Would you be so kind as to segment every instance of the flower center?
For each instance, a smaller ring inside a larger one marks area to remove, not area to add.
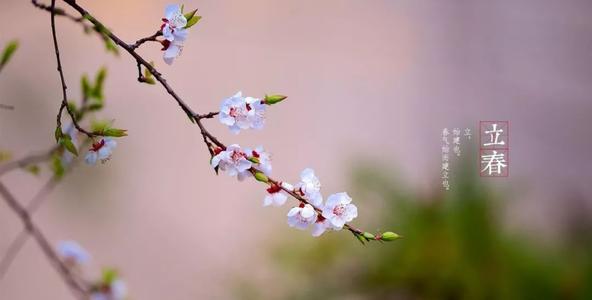
[[[235,119],[238,115],[238,111],[235,107],[233,107],[231,108],[230,109],[229,115],[232,117],[235,117]]]
[[[93,143],[91,148],[90,151],[92,151],[96,152],[100,150],[105,144],[104,138],[103,140],[102,138],[100,142]]]
[[[323,216],[319,214],[318,216],[317,214],[317,218],[316,223],[321,223],[325,221],[326,220]]]
[[[243,158],[246,158],[246,156],[243,152],[235,151],[234,151],[232,155],[231,156],[231,157],[233,161],[237,161]]]
[[[281,187],[280,186],[276,184],[272,184],[267,190],[267,192],[271,194],[276,193],[281,191]]]
[[[342,216],[345,211],[345,205],[341,204],[338,205],[333,208],[333,213],[338,216]]]

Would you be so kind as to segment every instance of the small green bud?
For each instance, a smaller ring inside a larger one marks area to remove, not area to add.
[[[374,240],[375,238],[376,237],[372,234],[368,232],[364,232],[362,235],[368,240]]]
[[[383,232],[380,239],[384,241],[393,241],[401,237],[397,234],[393,232]]]
[[[249,157],[248,160],[256,164],[259,164],[260,162],[260,160],[256,157]]]
[[[114,128],[107,128],[103,130],[102,134],[105,136],[116,137],[120,137],[127,136],[127,130]]]
[[[280,102],[287,98],[287,96],[281,95],[266,95],[264,101],[265,104],[272,105]]]
[[[268,177],[264,174],[261,172],[257,171],[254,175],[255,179],[261,182],[268,183],[269,181]]]

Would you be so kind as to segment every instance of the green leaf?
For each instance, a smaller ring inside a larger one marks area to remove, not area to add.
[[[60,155],[56,154],[54,154],[52,158],[52,161],[51,168],[54,174],[54,177],[58,179],[64,176],[65,170],[62,164]]]
[[[103,92],[104,82],[107,75],[107,69],[103,66],[97,73],[95,77],[95,81],[93,91],[93,95],[96,99],[103,100],[104,96],[103,97]]]
[[[260,163],[260,160],[258,158],[254,157],[248,157],[247,159],[253,163],[258,164]]]
[[[376,239],[374,238],[376,237],[372,234],[368,232],[364,232],[363,235],[363,237],[368,241]]]
[[[92,96],[91,92],[93,88],[92,87],[86,74],[84,74],[81,78],[81,87],[83,95],[84,98],[88,98],[92,97]]]
[[[365,245],[366,240],[364,236],[360,235],[361,234],[354,233],[355,237],[363,244],[361,245]]]
[[[93,100],[88,104],[87,105],[87,109],[90,111],[96,111],[100,110],[104,107],[103,102],[104,101],[98,100]]]
[[[60,144],[67,150],[73,154],[77,156],[78,156],[78,152],[69,135],[63,135],[60,140]]]
[[[60,127],[58,125],[55,130],[54,134],[56,142],[57,143],[59,143],[60,138],[63,136],[63,133]]]
[[[100,120],[93,120],[91,123],[91,131],[97,133],[102,133],[105,129],[110,128],[111,124],[111,122],[110,121]]]
[[[194,17],[197,11],[197,9],[194,10],[185,14],[184,15],[184,16],[188,22]]]
[[[105,128],[102,133],[104,136],[119,137],[127,136],[127,130],[114,128]]]
[[[113,53],[116,56],[120,55],[119,54],[119,50],[116,44],[110,39],[104,39],[106,51],[109,52]]]
[[[14,40],[8,43],[5,47],[3,51],[2,56],[0,60],[0,66],[2,66],[6,64],[10,59],[18,48],[18,41]]]
[[[187,24],[185,27],[186,29],[191,27],[193,26],[200,21],[202,17],[197,15],[195,15],[190,19],[188,19]]]

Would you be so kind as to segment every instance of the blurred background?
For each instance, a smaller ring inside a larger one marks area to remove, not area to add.
[[[109,163],[94,167],[79,165],[47,198],[34,217],[52,241],[75,239],[93,254],[93,264],[86,270],[91,276],[107,265],[118,267],[134,299],[592,299],[592,199],[590,146],[592,74],[591,1],[514,0],[484,1],[310,1],[185,1],[185,8],[198,8],[203,18],[191,31],[182,56],[171,67],[163,64],[159,44],[147,44],[139,51],[154,62],[181,97],[199,112],[215,111],[223,99],[240,90],[253,97],[280,92],[290,98],[268,110],[265,130],[232,134],[214,119],[205,125],[225,142],[251,146],[263,145],[274,154],[274,177],[296,182],[301,169],[313,167],[322,180],[324,195],[347,190],[361,210],[355,224],[370,231],[394,230],[406,237],[396,242],[363,246],[345,232],[332,232],[317,239],[287,226],[285,216],[290,207],[261,208],[265,190],[253,181],[239,182],[226,176],[214,176],[200,134],[161,87],[138,84],[135,62],[123,53],[119,57],[106,53],[99,37],[84,34],[80,26],[62,18],[56,22],[70,99],[79,100],[81,74],[93,75],[103,65],[110,71],[105,84],[106,107],[98,117],[115,120],[117,127],[128,129]],[[29,1],[4,0],[0,12],[0,45],[17,38],[21,47],[0,75],[0,103],[14,106],[15,110],[0,110],[0,150],[9,151],[16,158],[49,148],[54,142],[55,117],[61,96],[52,45],[48,14],[32,7]],[[476,132],[479,120],[510,120],[510,178],[479,178],[477,140],[465,143],[460,159],[452,158],[451,191],[443,191],[440,182],[442,128],[469,128]],[[0,299],[69,299],[71,294],[34,243],[29,240],[0,284]],[[165,1],[78,1],[128,43],[153,33],[161,23]],[[25,204],[52,174],[44,164],[38,177],[18,170],[1,178]],[[23,228],[19,220],[0,202],[0,254]]]

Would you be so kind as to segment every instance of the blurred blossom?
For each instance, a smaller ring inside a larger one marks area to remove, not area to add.
[[[76,264],[80,265],[81,264],[86,264],[90,260],[90,256],[85,249],[82,248],[77,242],[73,241],[62,241],[58,243],[57,251],[61,258],[68,263]]]

